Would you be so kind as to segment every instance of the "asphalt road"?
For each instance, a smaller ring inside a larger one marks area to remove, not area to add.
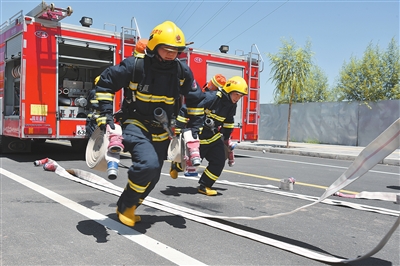
[[[118,193],[104,191],[65,178],[33,165],[33,161],[47,157],[56,160],[64,169],[79,169],[91,172],[106,179],[106,173],[95,171],[87,167],[83,155],[73,151],[71,147],[52,143],[45,143],[36,147],[32,154],[1,155],[1,265],[217,265],[333,265],[296,253],[304,250],[338,259],[353,259],[365,254],[375,247],[394,224],[400,214],[400,205],[386,201],[329,197],[332,203],[318,203],[292,213],[295,209],[311,204],[348,168],[352,161],[346,161],[241,150],[236,151],[236,163],[234,167],[227,167],[215,186],[220,195],[209,197],[197,193],[197,178],[187,178],[182,175],[175,181],[168,176],[169,162],[165,162],[160,181],[146,202],[136,211],[143,219],[131,229],[119,223],[115,214]],[[345,188],[345,192],[352,193],[364,191],[400,193],[399,166],[377,165],[360,179]],[[349,265],[400,265],[400,233],[398,228],[383,248],[369,258],[354,262]],[[296,182],[292,191],[283,191],[278,188],[280,179],[294,176]],[[120,167],[119,178],[110,182],[122,189],[126,183],[126,169]],[[122,156],[121,161],[122,165],[130,165],[130,157]],[[344,207],[340,202],[347,202],[363,208]],[[204,171],[206,160],[199,168],[199,172]]]

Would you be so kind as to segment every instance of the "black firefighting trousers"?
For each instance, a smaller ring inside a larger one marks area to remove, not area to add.
[[[207,187],[212,187],[212,186],[221,174],[224,168],[225,163],[226,159],[225,154],[225,149],[223,141],[221,139],[217,139],[217,140],[208,144],[200,144],[200,155],[202,159],[204,158],[208,161],[208,165],[203,173],[200,178],[199,184],[203,185]]]
[[[167,157],[167,151],[169,143],[169,139],[162,141],[152,141],[152,129],[148,128],[149,132],[146,131],[134,124],[128,124],[123,130],[123,143],[126,151],[131,154],[132,164],[128,171],[128,182],[126,187],[120,197],[117,203],[119,208],[126,207],[139,206],[147,195],[148,196],[158,182],[160,178],[161,169],[164,161]]]

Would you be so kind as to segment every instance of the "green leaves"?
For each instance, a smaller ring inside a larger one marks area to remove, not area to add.
[[[339,101],[345,100],[350,101],[371,101],[375,102],[381,100],[400,99],[399,85],[400,80],[399,76],[400,70],[400,59],[399,46],[393,37],[386,51],[382,52],[377,44],[374,48],[371,42],[367,47],[364,53],[363,58],[359,59],[352,57],[349,63],[344,63],[340,72],[340,76],[335,89]]]
[[[292,39],[288,41],[282,40],[283,45],[280,49],[278,54],[267,54],[270,60],[271,70],[271,78],[276,87],[274,92],[275,98],[275,103],[305,102],[330,101],[334,99],[331,92],[328,89],[328,79],[321,69],[314,65],[312,61],[313,54],[311,50],[311,41],[307,42],[304,48],[298,48]]]

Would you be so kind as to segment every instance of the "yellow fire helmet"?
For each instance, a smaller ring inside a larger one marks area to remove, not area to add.
[[[178,51],[181,52],[186,48],[185,38],[183,33],[180,28],[176,26],[173,22],[169,21],[165,21],[154,28],[151,33],[147,45],[147,52],[154,53],[157,46],[162,45],[166,45],[178,48]]]
[[[246,82],[242,77],[238,76],[234,76],[234,77],[229,78],[226,82],[222,90],[228,94],[232,92],[237,92],[247,96],[248,92],[248,86]]]

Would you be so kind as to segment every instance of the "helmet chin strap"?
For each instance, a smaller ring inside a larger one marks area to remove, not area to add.
[[[176,60],[164,60],[156,51],[155,56],[155,57],[159,62],[160,64],[164,66],[170,65]]]
[[[230,93],[228,93],[222,89],[220,90],[223,94],[224,95],[230,100],[232,101],[230,95]]]

